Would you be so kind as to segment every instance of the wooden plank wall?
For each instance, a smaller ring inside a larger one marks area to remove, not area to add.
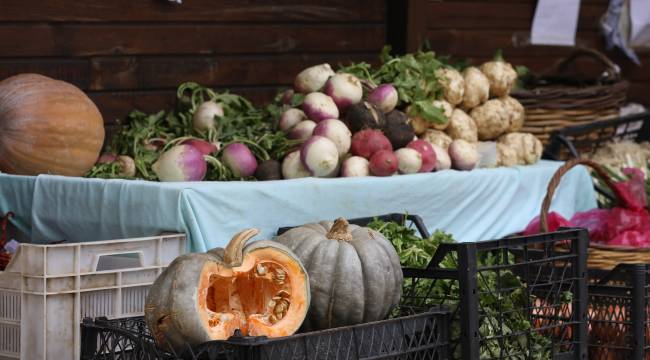
[[[525,65],[535,71],[542,71],[551,67],[560,58],[567,55],[570,51],[568,47],[534,46],[530,44],[530,30],[537,0],[410,0],[408,15],[408,50],[412,51],[418,48],[425,38],[433,50],[441,54],[452,55],[456,58],[466,58],[474,64],[478,64],[490,58],[497,49],[501,49],[508,60],[514,64]],[[623,76],[632,82],[628,98],[650,105],[650,52],[639,53],[644,66],[639,67],[622,55],[619,49],[605,53],[622,68]],[[598,27],[600,18],[606,11],[609,0],[582,0],[577,35],[577,45],[589,47],[605,51],[604,39],[600,34]],[[602,69],[594,63],[582,61],[578,64],[583,73],[593,73]]]
[[[375,60],[386,40],[386,0],[186,0],[180,5],[164,0],[1,0],[0,7],[0,79],[19,73],[34,72],[71,82],[89,93],[102,112],[108,126],[135,108],[150,112],[170,108],[174,100],[174,90],[182,81],[193,81],[222,89],[228,88],[259,103],[270,100],[279,87],[290,85],[296,73],[304,67],[326,61],[334,65],[341,62]]]

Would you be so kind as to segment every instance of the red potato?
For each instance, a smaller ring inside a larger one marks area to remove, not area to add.
[[[397,171],[398,167],[398,159],[396,155],[390,150],[380,150],[373,154],[370,160],[369,168],[372,175],[377,176],[391,176]]]
[[[352,138],[351,151],[353,155],[359,156],[370,159],[375,152],[382,150],[392,151],[393,149],[389,139],[379,130],[367,129],[357,132]]]

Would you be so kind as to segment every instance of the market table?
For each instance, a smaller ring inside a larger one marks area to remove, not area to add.
[[[542,161],[535,165],[510,168],[482,169],[466,172],[452,170],[407,176],[323,179],[313,178],[264,182],[200,182],[164,183],[141,181],[90,179],[44,175],[33,177],[0,174],[0,214],[11,210],[16,214],[15,223],[35,244],[66,239],[73,242],[147,236],[169,230],[188,233],[192,251],[203,251],[212,247],[225,245],[230,236],[243,228],[256,227],[262,231],[258,239],[272,237],[278,227],[295,225],[343,216],[349,218],[405,212],[421,215],[430,230],[442,229],[453,234],[458,241],[475,241],[499,238],[522,230],[532,217],[538,214],[549,180],[561,162]],[[564,176],[551,209],[569,218],[575,213],[596,207],[595,194],[590,176],[585,168],[579,167]]]

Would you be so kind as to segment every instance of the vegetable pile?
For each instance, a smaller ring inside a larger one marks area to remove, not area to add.
[[[481,314],[479,322],[479,329],[481,336],[480,359],[487,359],[509,357],[531,359],[551,359],[551,340],[542,334],[542,330],[531,331],[532,327],[540,328],[544,325],[537,320],[532,320],[529,311],[531,302],[536,303],[533,312],[543,308],[544,300],[536,298],[526,299],[526,284],[508,269],[502,269],[499,277],[496,271],[484,271],[477,278]],[[437,231],[427,239],[422,239],[415,234],[415,230],[403,224],[376,219],[367,226],[380,232],[393,244],[400,258],[402,266],[414,268],[425,268],[440,244],[454,242],[452,236],[441,231]],[[426,299],[426,305],[448,305],[456,315],[452,318],[451,339],[456,343],[460,336],[460,319],[457,308],[461,294],[457,281],[440,279],[426,280],[421,278],[414,284],[411,279],[405,278],[403,294],[411,298]],[[495,254],[490,253],[479,256],[478,268],[491,267],[514,263],[512,258],[505,259],[503,253]],[[458,269],[458,261],[455,253],[448,253],[438,266],[444,269]],[[452,357],[456,359],[461,358],[462,350],[457,343],[454,347]],[[562,301],[567,307],[571,300],[571,292],[562,293]],[[508,288],[507,294],[497,290]]]
[[[308,177],[327,177],[386,176],[436,171],[448,169],[469,170],[479,167],[509,166],[531,164],[539,160],[542,150],[541,143],[531,134],[519,133],[524,117],[523,106],[508,95],[518,77],[511,65],[501,59],[465,69],[462,73],[431,52],[420,52],[399,57],[389,56],[387,47],[381,55],[383,65],[374,70],[366,63],[352,64],[334,71],[328,63],[311,66],[296,75],[293,88],[277,95],[274,102],[262,109],[254,107],[247,99],[228,93],[219,93],[194,83],[181,84],[177,92],[177,107],[172,111],[148,115],[137,111],[133,112],[87,176],[105,178],[135,178],[164,181],[238,180],[272,180]]]

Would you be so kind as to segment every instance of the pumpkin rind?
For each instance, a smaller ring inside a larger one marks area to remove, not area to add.
[[[195,345],[206,341],[228,339],[238,327],[244,335],[286,336],[294,333],[301,325],[309,309],[310,296],[308,275],[298,258],[288,249],[280,244],[270,241],[257,241],[245,246],[246,241],[258,232],[249,230],[236,235],[226,249],[213,249],[208,252],[183,255],[174,260],[153,284],[148,294],[145,309],[145,320],[159,345],[169,347],[180,353],[187,344]],[[280,265],[287,279],[278,279],[278,273],[261,273],[265,266]],[[269,322],[274,309],[279,310],[278,306],[284,306],[275,322]],[[265,298],[269,290],[274,294],[285,294],[277,300]],[[268,308],[267,304],[276,304]]]
[[[371,229],[345,223],[350,236],[345,240],[330,239],[327,236],[335,222],[325,221],[315,224],[307,224],[290,230],[275,239],[285,245],[298,256],[309,273],[312,296],[309,313],[303,325],[306,330],[323,329],[385,319],[401,298],[403,278],[399,258],[391,243],[378,232]]]
[[[72,176],[81,176],[92,167],[99,155],[105,136],[102,116],[93,102],[79,89],[72,84],[35,74],[21,74],[6,79],[0,82],[0,164],[0,171],[20,175],[54,174]]]

